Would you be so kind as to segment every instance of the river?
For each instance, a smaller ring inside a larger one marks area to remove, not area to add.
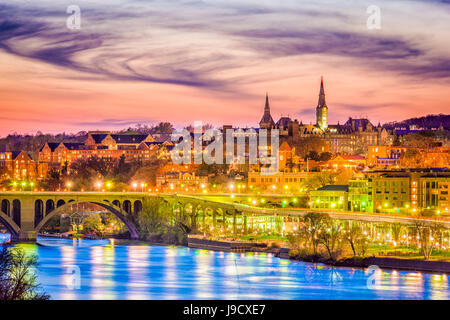
[[[75,240],[44,238],[38,238],[38,244],[17,244],[28,253],[37,255],[39,263],[37,271],[39,282],[52,299],[283,299],[450,299],[448,275],[388,270],[376,271],[354,268],[333,268],[325,265],[291,261],[277,258],[270,254],[241,253],[225,253],[171,246],[158,246],[131,244],[119,244],[113,240]],[[0,234],[0,242],[7,239],[6,235]]]

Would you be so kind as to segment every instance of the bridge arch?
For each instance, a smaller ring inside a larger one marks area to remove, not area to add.
[[[80,203],[90,203],[98,205],[111,212],[125,224],[128,229],[130,233],[130,237],[135,240],[139,238],[139,234],[138,230],[134,224],[124,215],[122,210],[118,207],[114,205],[100,201],[84,201],[76,201],[65,204],[58,207],[43,218],[40,222],[35,228],[35,232],[39,233],[42,228],[55,216],[61,213],[66,208],[72,205]]]
[[[120,208],[121,208],[121,204],[119,200],[116,200],[112,201],[112,204],[117,207]]]
[[[11,207],[10,203],[8,199],[3,199],[1,203],[1,212],[5,213],[8,216],[12,215],[11,214],[11,210],[10,206]]]
[[[51,199],[50,199],[46,201],[45,206],[45,215],[47,215],[55,209],[55,202]]]
[[[12,201],[14,202],[13,203],[12,218],[14,222],[15,222],[17,226],[21,227],[21,204],[20,200],[16,199]]]
[[[65,205],[67,203],[63,200],[62,199],[58,200],[56,205],[57,207],[58,208]]]
[[[3,212],[0,212],[0,222],[8,231],[11,235],[11,238],[14,239],[18,239],[20,230],[20,228],[14,221],[11,217],[7,215]]]
[[[127,214],[131,214],[132,212],[132,205],[130,200],[125,200],[123,203],[123,209]]]
[[[43,218],[44,216],[44,204],[42,200],[40,199],[39,199],[35,201],[35,205],[34,220],[34,226],[36,227]]]
[[[143,207],[142,201],[141,200],[138,200],[134,201],[133,209],[133,213],[136,215],[137,215],[142,211]]]

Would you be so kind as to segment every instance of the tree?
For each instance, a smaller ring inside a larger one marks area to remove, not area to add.
[[[37,283],[37,279],[35,273],[33,271],[37,264],[37,260],[36,256],[27,256],[23,249],[3,246],[0,252],[0,300],[47,300],[51,297],[45,293],[40,291],[40,287]]]
[[[329,161],[332,157],[333,156],[332,153],[328,152],[322,152],[321,154],[320,152],[319,159],[317,160],[322,161]]]
[[[180,213],[175,215],[172,204],[160,198],[143,199],[143,206],[138,218],[138,226],[141,238],[157,242],[161,242],[175,244],[187,244],[187,234],[191,232],[191,228],[188,224],[187,218],[180,209]]]
[[[323,231],[319,235],[319,241],[326,249],[328,253],[329,257],[332,261],[336,261],[340,252],[342,248],[342,225],[337,221],[333,219],[326,219],[325,223],[325,227]]]
[[[334,184],[335,180],[336,177],[338,173],[337,172],[329,171],[323,171],[316,173],[310,177],[305,181],[305,186],[307,190],[312,191],[310,190],[315,190],[329,184]]]
[[[151,128],[151,129],[150,133],[155,134],[170,134],[172,133],[174,129],[172,124],[168,122],[160,122],[159,124]]]
[[[161,203],[163,201],[159,198],[145,198],[143,201],[142,209],[139,214],[138,221],[139,229],[141,238],[145,239],[151,237],[161,237],[164,231],[164,227],[168,222],[168,218],[161,209]]]
[[[346,228],[344,237],[350,245],[354,256],[365,256],[368,246],[368,242],[367,238],[363,233],[360,226],[354,223],[350,222],[348,228]]]
[[[56,169],[51,169],[42,183],[43,187],[47,190],[51,190],[54,191],[60,188],[62,183],[60,171]]]
[[[306,241],[311,247],[313,252],[313,255],[316,256],[318,251],[318,246],[320,242],[319,236],[325,229],[328,223],[330,218],[328,214],[324,213],[319,213],[311,212],[306,214],[303,218],[303,226],[300,228],[302,233],[305,235]]]
[[[305,158],[305,160],[307,159],[317,161],[321,160],[320,159],[320,157],[318,152],[314,150],[310,151],[309,151]]]
[[[83,228],[85,232],[91,232],[102,235],[105,229],[105,226],[100,215],[98,214],[89,214],[83,221]]]
[[[419,247],[420,251],[426,260],[430,259],[433,251],[437,246],[437,240],[443,229],[444,229],[442,225],[436,222],[434,223],[427,223],[420,220],[416,220],[414,226],[415,231],[417,235],[417,239],[419,243]]]

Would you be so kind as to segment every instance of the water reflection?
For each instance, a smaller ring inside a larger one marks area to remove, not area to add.
[[[38,239],[39,245],[21,245],[29,252],[38,255],[40,265],[38,272],[39,280],[53,299],[450,299],[448,275],[385,270],[381,270],[376,275],[376,285],[372,287],[368,279],[374,272],[352,268],[337,268],[321,265],[283,260],[267,254],[242,254],[215,252],[178,247],[114,244],[107,240],[97,241],[76,241],[60,239]],[[73,273],[67,274],[66,266],[75,266],[80,269],[80,287],[67,286],[74,283]]]

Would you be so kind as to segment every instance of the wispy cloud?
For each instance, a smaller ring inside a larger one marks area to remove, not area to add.
[[[428,103],[436,108],[445,106],[439,102],[447,98],[439,89],[450,83],[450,45],[447,40],[450,26],[450,1],[403,1],[379,0],[376,4],[382,8],[382,30],[366,30],[366,7],[374,1],[366,0],[290,0],[282,1],[260,0],[109,0],[76,0],[81,9],[81,30],[75,31],[66,29],[66,7],[73,1],[29,0],[3,0],[0,6],[0,54],[19,68],[23,62],[37,67],[24,72],[45,84],[45,92],[37,91],[29,100],[39,100],[50,115],[57,115],[60,105],[71,106],[70,112],[90,109],[99,104],[94,120],[87,121],[72,120],[76,126],[124,126],[138,123],[133,119],[148,118],[147,112],[152,112],[151,118],[172,117],[181,122],[191,115],[208,114],[219,120],[230,110],[238,110],[247,115],[260,114],[264,91],[269,90],[285,105],[276,105],[278,114],[288,112],[300,120],[313,118],[316,98],[317,83],[311,83],[324,73],[334,79],[330,102],[336,109],[330,109],[330,117],[363,111],[378,116],[385,105],[401,106],[412,94],[407,89],[415,86],[413,102],[416,110]],[[14,93],[18,86],[11,75],[9,86],[3,90],[1,111],[25,103],[25,98],[18,101]],[[393,83],[399,86],[396,93],[384,96],[384,91],[391,88]],[[364,78],[371,80],[363,85],[357,82]],[[246,116],[244,123],[256,121]],[[73,84],[73,91],[62,97]],[[370,90],[370,102],[364,94]],[[339,85],[341,92],[332,92]],[[115,117],[103,116],[111,112]],[[2,71],[10,66],[4,63]],[[402,84],[393,80],[402,79]],[[29,87],[30,92],[37,89]]]

